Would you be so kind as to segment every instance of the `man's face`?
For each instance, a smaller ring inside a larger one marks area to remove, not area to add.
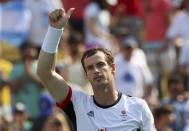
[[[130,60],[131,57],[133,52],[133,48],[131,47],[123,47],[122,50],[123,55],[126,60]]]
[[[101,52],[97,52],[97,53],[89,57],[85,58],[84,62],[86,70],[86,74],[87,78],[92,85],[94,87],[98,87],[99,85],[99,87],[103,85],[109,84],[109,82],[113,80],[114,76],[115,69],[114,64],[110,65],[107,64],[109,63],[107,63],[105,54]]]
[[[22,54],[25,59],[35,59],[37,56],[37,50],[34,48],[30,47],[26,47],[26,48],[22,50],[22,53],[24,54]]]
[[[176,98],[178,97],[178,95],[182,94],[183,90],[183,88],[182,84],[178,83],[173,83],[169,85],[169,92],[171,96],[171,97]]]

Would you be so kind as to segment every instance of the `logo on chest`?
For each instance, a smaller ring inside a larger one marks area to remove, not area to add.
[[[105,128],[100,128],[102,129],[98,129],[98,131],[107,131],[107,129]]]
[[[87,114],[88,116],[93,117],[94,117],[94,111],[89,111]]]
[[[126,121],[127,116],[127,112],[124,108],[124,110],[121,110],[120,117],[121,115],[122,121]]]

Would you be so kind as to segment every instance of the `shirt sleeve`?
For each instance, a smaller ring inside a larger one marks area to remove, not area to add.
[[[72,90],[70,86],[68,92],[68,93],[66,97],[63,101],[59,102],[56,102],[56,106],[62,109],[66,108],[69,104],[71,101],[72,94]]]
[[[84,102],[85,103],[89,96],[86,94],[84,92],[73,89],[72,90],[72,94],[71,101],[72,101],[74,106],[79,107],[77,106],[81,106],[81,103]]]
[[[179,36],[179,35],[180,29],[179,31],[180,27],[180,22],[181,24],[179,16],[177,15],[173,18],[172,22],[169,27],[166,33],[166,37],[170,39],[172,39]]]
[[[154,123],[154,119],[151,111],[149,107],[145,101],[143,100],[142,115],[142,120],[141,131],[156,131],[156,129]]]

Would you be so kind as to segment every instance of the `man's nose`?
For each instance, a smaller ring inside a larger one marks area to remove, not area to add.
[[[99,72],[99,69],[96,67],[94,67],[94,72]]]

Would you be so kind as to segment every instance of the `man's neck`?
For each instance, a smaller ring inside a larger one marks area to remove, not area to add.
[[[99,90],[101,91],[96,91],[94,94],[94,98],[97,104],[98,103],[99,105],[106,106],[111,105],[115,103],[118,98],[118,92],[114,90],[112,90],[108,89],[110,90],[106,89],[103,91]]]

